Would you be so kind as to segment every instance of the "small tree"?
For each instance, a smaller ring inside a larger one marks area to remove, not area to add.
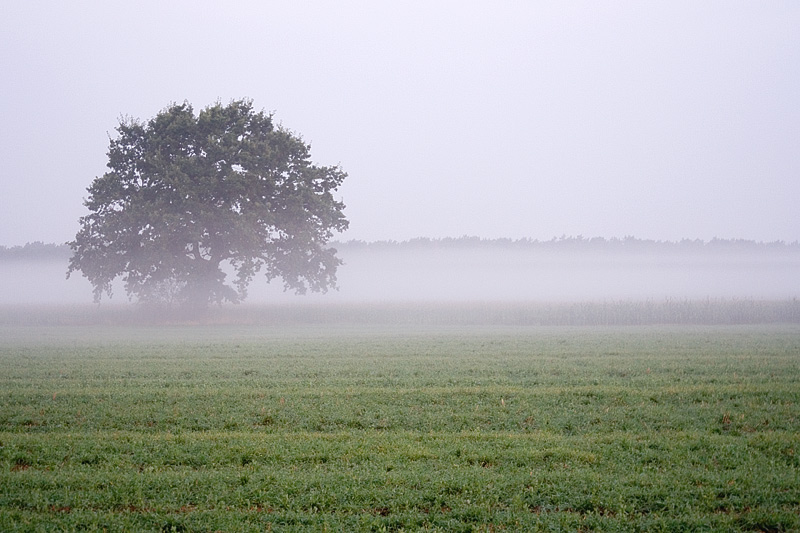
[[[117,138],[110,141],[108,172],[92,181],[85,204],[91,213],[80,218],[80,230],[70,245],[72,252],[67,275],[79,270],[93,285],[95,302],[99,302],[104,292],[110,297],[112,281],[121,276],[128,294],[144,302],[177,302],[190,308],[205,309],[210,303],[241,302],[254,275],[263,270],[268,279],[283,278],[284,288],[302,294],[308,289],[324,292],[335,285],[338,260],[335,249],[326,246],[334,231],[343,231],[349,225],[343,214],[344,205],[332,196],[347,175],[338,167],[319,167],[310,162],[309,146],[293,133],[273,124],[272,115],[254,111],[250,100],[237,100],[226,106],[217,103],[195,115],[189,103],[169,106],[145,124],[133,119],[120,119]],[[236,274],[233,285],[226,284],[225,266]]]

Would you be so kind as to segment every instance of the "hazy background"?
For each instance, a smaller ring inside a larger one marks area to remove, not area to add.
[[[105,170],[107,142],[122,114],[147,120],[172,102],[190,101],[198,110],[219,100],[248,97],[312,144],[312,158],[321,164],[341,164],[350,175],[341,191],[352,227],[342,238],[367,240],[474,235],[482,237],[626,236],[665,240],[726,238],[797,241],[800,237],[797,203],[800,196],[800,1],[533,2],[513,1],[356,2],[160,1],[134,2],[3,2],[0,28],[0,245],[19,245],[30,241],[63,242],[74,237],[87,185]],[[342,287],[360,270],[341,270]]]
[[[734,300],[787,300],[800,298],[800,246],[751,246],[715,247],[707,244],[699,246],[643,246],[619,249],[608,244],[597,249],[539,246],[497,246],[484,243],[469,246],[345,245],[340,246],[339,255],[345,263],[339,270],[339,290],[300,297],[284,292],[279,279],[269,284],[260,276],[251,285],[246,304],[266,304],[429,302],[587,302],[693,300],[715,299]],[[92,287],[79,273],[65,280],[66,259],[51,258],[38,260],[14,259],[0,260],[0,305],[37,304],[89,304],[92,299]],[[103,299],[104,305],[125,304],[128,300],[121,282],[116,282],[113,300]]]

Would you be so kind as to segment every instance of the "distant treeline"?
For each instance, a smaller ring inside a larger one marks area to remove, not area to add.
[[[62,260],[66,261],[70,256],[71,250],[67,244],[54,244],[37,241],[35,242],[26,244],[23,246],[11,246],[13,247],[0,246],[0,260]]]
[[[470,236],[434,239],[428,238],[417,238],[405,241],[368,241],[355,240],[331,242],[332,246],[342,251],[369,250],[411,250],[462,249],[512,249],[537,251],[646,252],[687,252],[696,251],[719,252],[800,252],[800,242],[787,243],[783,241],[763,242],[741,239],[723,239],[715,238],[709,241],[684,239],[679,241],[662,241],[636,238],[630,236],[622,238],[585,237],[580,236],[564,236],[544,241],[533,239],[511,239],[507,238],[487,239]],[[67,260],[71,252],[68,244],[54,244],[37,241],[23,246],[0,246],[0,260]]]
[[[800,242],[787,243],[783,241],[763,242],[741,239],[723,239],[715,238],[709,241],[684,239],[679,241],[662,241],[636,238],[630,236],[622,238],[585,237],[579,236],[564,236],[545,241],[526,238],[516,240],[507,238],[487,239],[471,236],[435,239],[427,238],[417,238],[405,241],[378,241],[370,242],[355,240],[332,243],[339,250],[359,250],[393,249],[400,250],[449,249],[509,249],[589,251],[595,252],[641,251],[645,252],[656,251],[670,252],[679,251],[725,251],[738,252],[785,251],[800,252]]]

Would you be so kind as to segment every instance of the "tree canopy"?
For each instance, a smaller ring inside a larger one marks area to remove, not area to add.
[[[293,133],[273,123],[272,114],[254,111],[251,100],[236,100],[227,105],[215,104],[195,114],[190,103],[172,104],[145,123],[132,119],[121,119],[108,152],[108,172],[92,181],[85,204],[90,213],[80,218],[80,229],[72,243],[68,274],[79,270],[93,285],[95,302],[112,293],[112,282],[120,277],[129,296],[145,302],[175,302],[185,306],[205,308],[210,303],[239,302],[246,297],[247,285],[262,270],[268,279],[282,278],[285,289],[302,293],[335,287],[337,267],[342,263],[327,244],[333,233],[347,229],[343,203],[333,196],[347,175],[337,166],[315,166],[310,159],[310,146]],[[226,283],[227,271],[234,274],[233,283]]]

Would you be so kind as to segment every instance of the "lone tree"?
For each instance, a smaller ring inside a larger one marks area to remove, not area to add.
[[[99,302],[104,292],[111,298],[111,283],[121,276],[128,294],[143,302],[167,302],[199,310],[207,308],[210,303],[241,302],[254,275],[263,270],[268,279],[282,278],[285,290],[324,292],[335,285],[338,260],[335,249],[326,246],[334,231],[343,231],[349,225],[343,214],[344,205],[332,196],[347,175],[338,167],[318,167],[310,162],[309,146],[293,133],[273,124],[272,115],[254,111],[250,100],[237,100],[225,106],[218,103],[194,114],[191,104],[171,105],[146,123],[131,119],[120,119],[117,138],[110,140],[108,172],[92,181],[85,205],[91,213],[79,219],[80,229],[70,246],[73,252],[67,275],[79,270],[93,285],[95,302]],[[226,284],[225,269],[236,274],[233,284]]]

